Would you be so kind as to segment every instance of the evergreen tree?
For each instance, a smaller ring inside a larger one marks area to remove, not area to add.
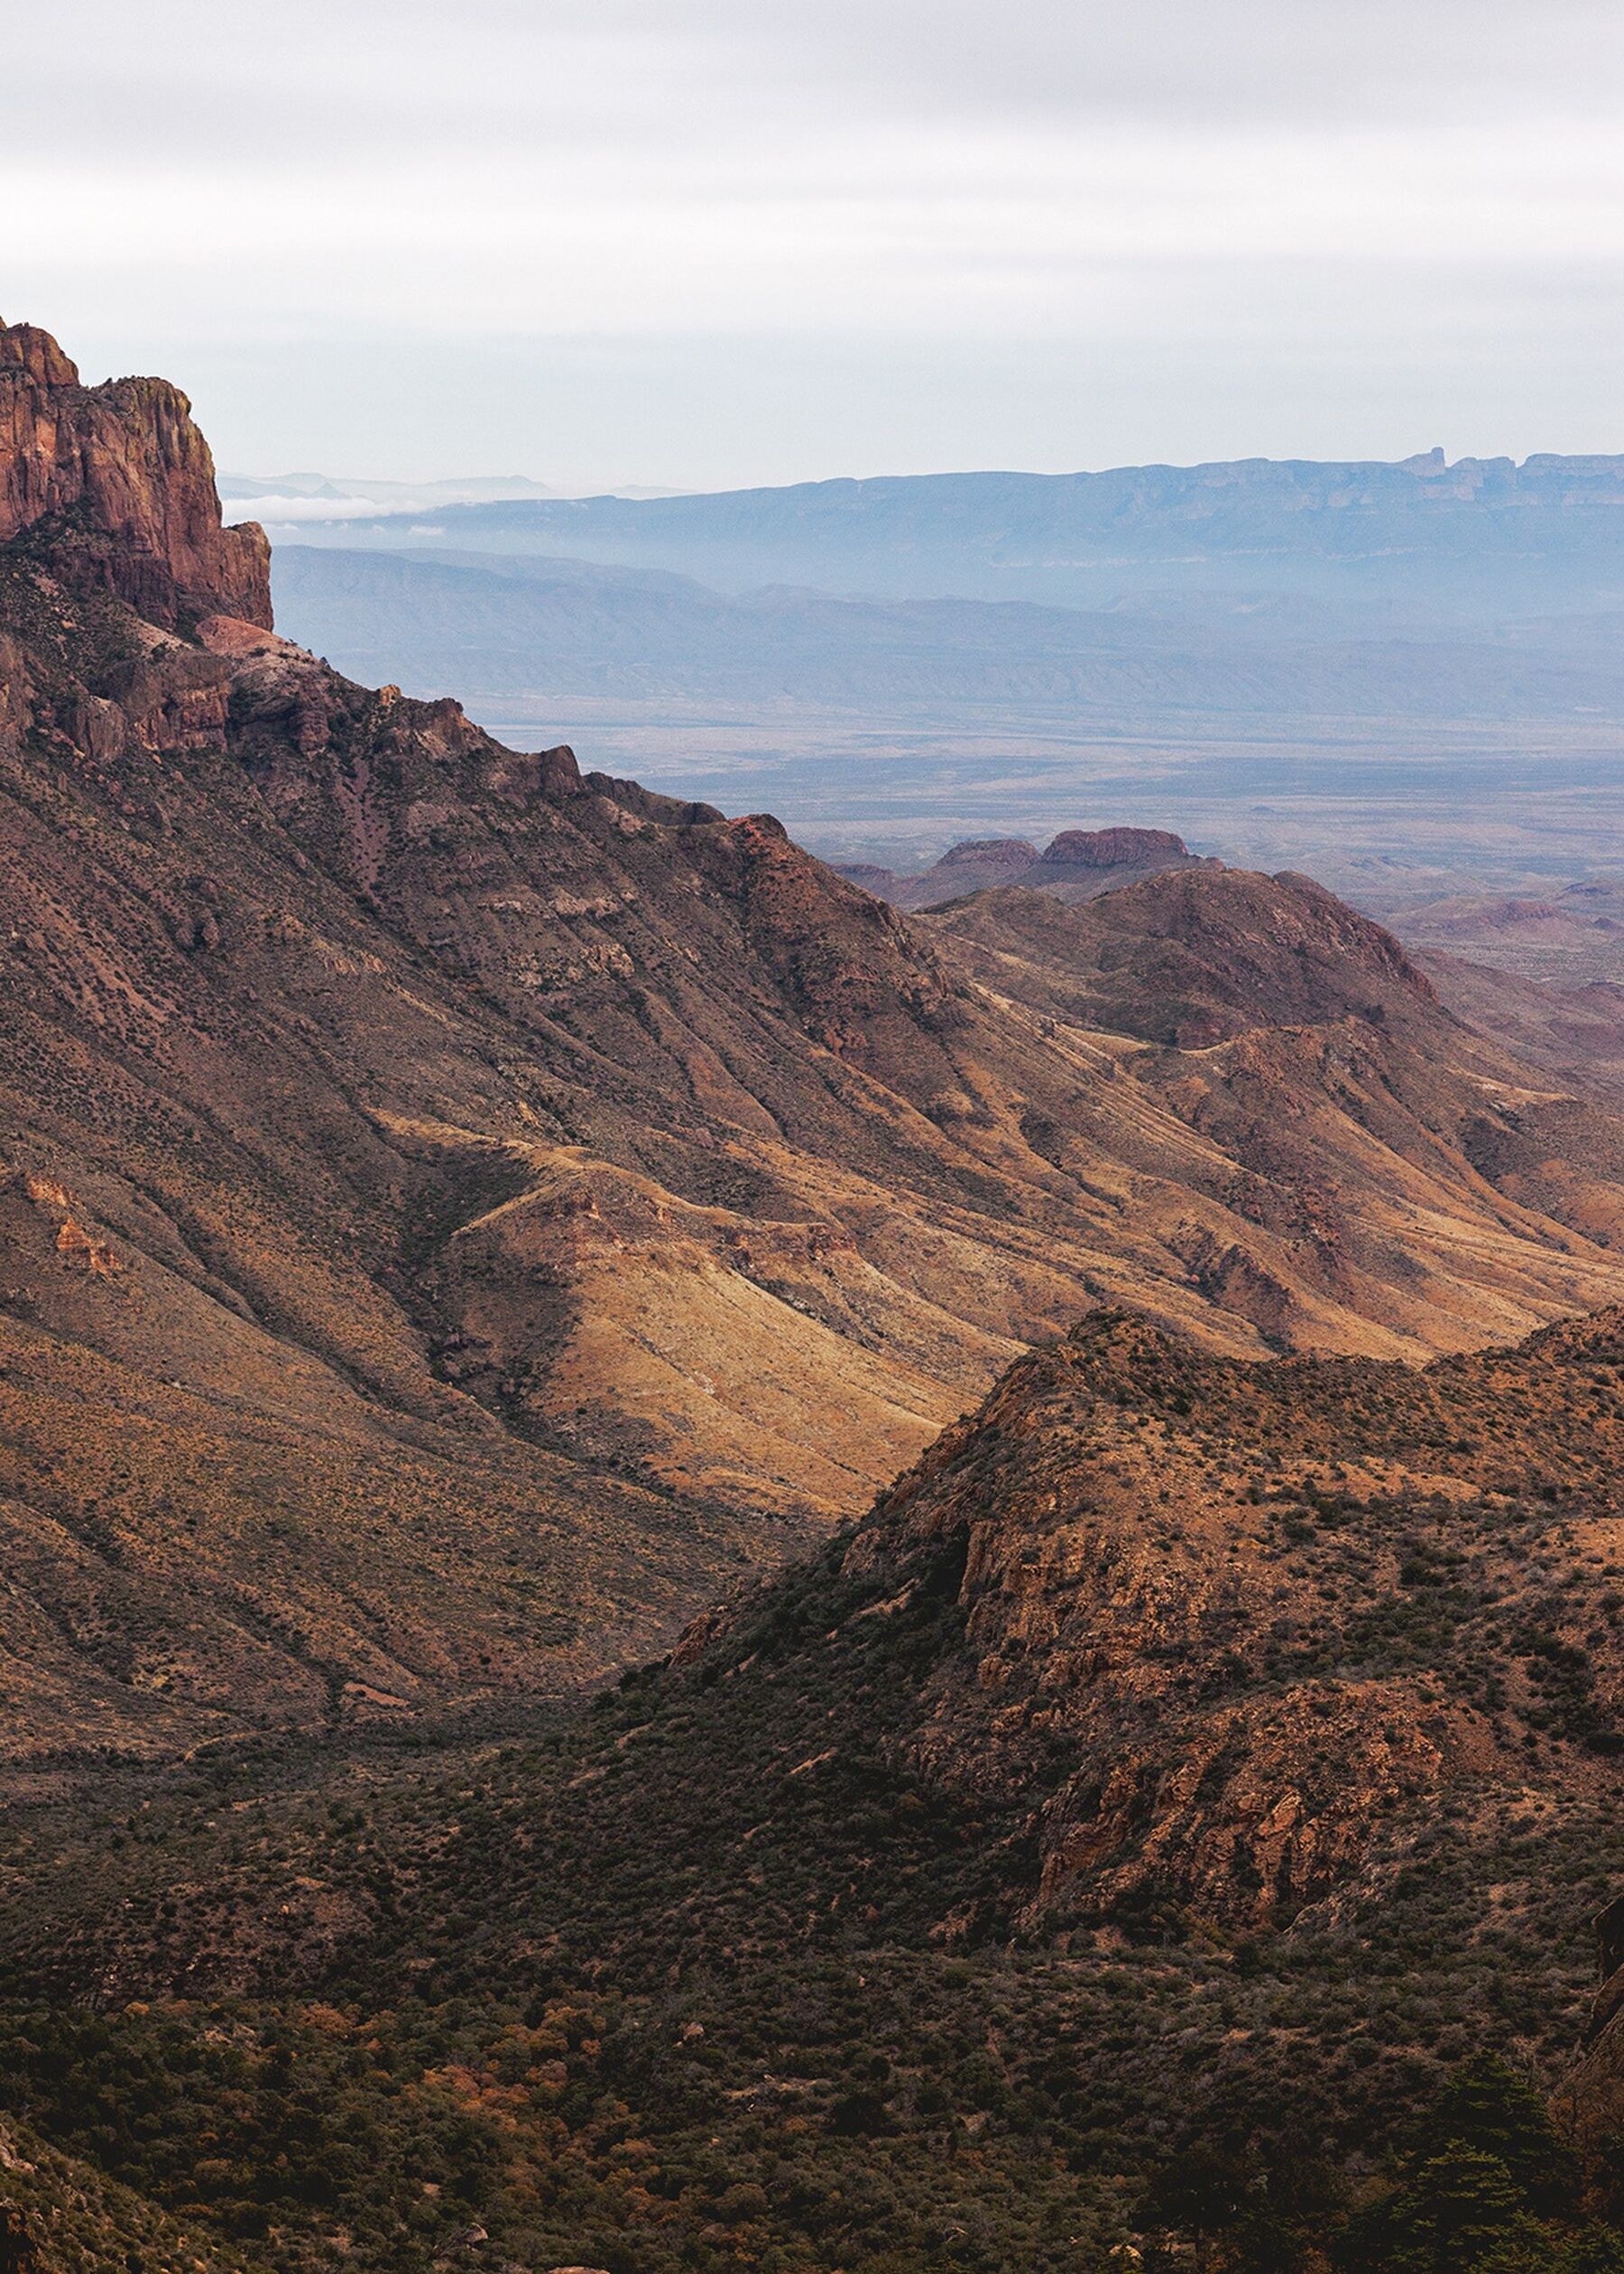
[[[1624,2241],[1614,2229],[1593,2223],[1575,2233],[1564,2233],[1530,2221],[1524,2229],[1492,2249],[1479,2263],[1474,2274],[1624,2274]]]
[[[1534,2209],[1547,2213],[1561,2208],[1572,2199],[1577,2178],[1575,2161],[1555,2128],[1543,2100],[1531,2085],[1502,2059],[1485,2054],[1463,2064],[1449,2079],[1420,2121],[1413,2146],[1415,2162],[1436,2156],[1450,2143],[1461,2143],[1500,2162]]]
[[[1526,2195],[1502,2160],[1461,2140],[1451,2140],[1415,2168],[1407,2184],[1387,2207],[1388,2263],[1409,2274],[1471,2274],[1495,2246],[1514,2237],[1526,2217]]]

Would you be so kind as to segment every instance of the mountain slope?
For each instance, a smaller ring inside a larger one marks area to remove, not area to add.
[[[10,2274],[102,2274],[110,2268],[153,2269],[153,2274],[250,2274],[257,2261],[252,2253],[222,2244],[193,2218],[182,2224],[86,2161],[56,2152],[23,2129],[0,2121],[0,2259]]]
[[[473,1904],[483,1914],[482,1967],[553,1925],[609,1914],[633,1964],[687,1916],[686,1877],[655,1902],[653,1878],[604,1879],[641,1824],[651,1854],[686,1853],[710,1907],[707,1937],[789,1937],[808,1909],[842,1939],[875,1924],[912,1943],[1124,1926],[1133,1932],[1310,1933],[1380,1903],[1447,1819],[1457,1901],[1489,1907],[1507,1844],[1534,1826],[1546,1844],[1615,1807],[1624,1747],[1624,1566],[1616,1551],[1624,1420],[1624,1314],[1550,1327],[1516,1348],[1444,1358],[1422,1370],[1371,1360],[1211,1357],[1125,1315],[1103,1313],[1015,1364],[989,1398],[811,1563],[696,1624],[665,1669],[629,1688],[604,1741],[614,1774],[556,1784],[541,1756],[487,1763],[483,1806],[448,1836],[430,1808],[395,1868],[429,1876],[386,1925],[340,1849],[316,1881],[355,1906],[338,1964],[388,1967],[390,1946],[450,1949],[434,1918]],[[254,1946],[219,1937],[265,1866],[249,1859],[236,1893],[194,1883],[197,1930],[169,1928],[217,1980],[253,1980]],[[116,1961],[131,1988],[153,1980],[147,1927],[86,1917],[69,1973]],[[313,1986],[334,1953],[316,1944],[304,1960]]]
[[[535,2217],[660,2270],[785,2251],[811,2268],[1020,2263],[1055,2271],[1203,2217],[1187,2194],[1159,2218],[1145,2197],[1183,2165],[1236,2185],[1265,2173],[1302,2257],[1338,2214],[1371,2205],[1380,2143],[1413,2144],[1418,2111],[1464,2057],[1485,2047],[1582,2099],[1599,2198],[1617,2178],[1617,2031],[1572,2075],[1592,1985],[1591,1924],[1624,1865],[1616,1803],[1624,1742],[1624,1570],[1617,1548],[1624,1393],[1624,1315],[1615,1312],[1421,1369],[1366,1360],[1216,1358],[1117,1314],[1020,1360],[984,1404],[815,1559],[697,1625],[672,1656],[530,1744],[460,1747],[426,1769],[372,1757],[274,1764],[254,1808],[217,1764],[78,1815],[39,1807],[11,1825],[0,1946],[20,1988],[112,2001],[106,2059],[150,2066],[175,2102],[216,2036],[283,2044],[376,2107],[380,2080],[456,2078],[470,2119],[495,2128],[474,2206],[510,2250]],[[23,2024],[4,2093],[78,2138],[76,2017]],[[1222,2260],[1261,2274],[1267,2233]],[[1578,2172],[1555,2191],[1576,2216]]]
[[[1624,1125],[1561,1095],[1450,1019],[1389,938],[1304,883],[1186,869],[1076,908],[1017,892],[913,922],[821,867],[764,816],[738,820],[491,741],[457,708],[358,688],[267,628],[259,540],[219,528],[204,448],[172,391],[145,381],[87,391],[44,336],[16,329],[0,369],[24,524],[0,550],[0,875],[9,915],[0,1016],[0,1341],[4,1508],[17,1594],[5,1643],[9,1751],[170,1746],[218,1734],[510,1700],[650,1653],[719,1587],[863,1504],[1020,1350],[1112,1299],[1233,1354],[1306,1346],[1415,1357],[1501,1337],[1623,1293]]]

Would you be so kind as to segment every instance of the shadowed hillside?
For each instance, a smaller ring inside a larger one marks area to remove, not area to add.
[[[1102,2264],[1123,2242],[1171,2267],[1197,2245],[1239,2274],[1285,2265],[1401,2274],[1451,2144],[1508,2167],[1480,2205],[1489,2244],[1517,2241],[1531,2268],[1612,2268],[1619,2243],[1584,2222],[1619,2210],[1616,2023],[1575,2075],[1594,1983],[1592,1924],[1624,1867],[1616,1803],[1624,1726],[1624,1569],[1617,1548],[1624,1346],[1615,1312],[1425,1369],[1360,1360],[1225,1361],[1114,1315],[1019,1362],[988,1400],[809,1564],[697,1625],[672,1657],[531,1742],[407,1762],[380,1753],[212,1765],[14,1819],[0,1936],[18,1992],[54,1999],[6,2020],[5,2104],[80,2141],[82,2084],[121,2078],[157,2119],[107,2130],[115,2169],[177,2201],[199,2076],[236,2094],[202,2197],[224,2232],[245,2232],[236,2196],[283,2057],[305,2081],[309,2126],[286,2177],[264,2179],[279,2264],[327,2265],[336,2223],[363,2231],[362,2263],[420,2266],[454,2222],[474,2217],[517,2262],[896,2269]],[[420,2220],[401,2144],[415,2125],[447,2200]],[[116,2009],[104,2022],[61,2001],[92,1992]],[[346,2167],[340,2141],[374,2143],[364,2169]]]

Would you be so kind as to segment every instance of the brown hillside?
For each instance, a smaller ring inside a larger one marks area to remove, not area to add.
[[[1624,1311],[1426,1366],[1351,1358],[1228,1359],[1108,1312],[1016,1363],[990,1398],[813,1561],[695,1625],[667,1665],[630,1686],[560,1759],[496,1752],[453,1764],[433,1806],[405,1787],[354,1848],[316,1815],[291,1849],[264,1836],[223,1859],[214,1797],[193,1801],[154,1907],[151,1857],[100,1863],[124,1901],[61,1888],[51,1838],[14,1841],[18,1893],[0,1925],[25,1974],[135,1996],[391,1977],[398,1953],[457,1955],[473,1922],[488,1978],[523,1981],[561,1933],[630,1981],[739,1962],[786,1967],[808,1936],[937,1953],[1022,1941],[1100,1967],[1130,1944],[1216,1952],[1225,1967],[1251,1939],[1280,1937],[1278,1964],[1339,1937],[1354,1951],[1389,1950],[1390,1910],[1415,1919],[1436,1875],[1426,1933],[1463,1954],[1499,1933],[1527,1936],[1557,1872],[1613,1846],[1624,1738],[1624,1559],[1619,1546],[1624,1419]],[[1582,2088],[1599,2131],[1619,2117],[1616,1981]],[[60,1907],[48,1936],[33,1921],[39,1899]]]
[[[1326,1899],[1369,1894],[1452,1796],[1472,1796],[1461,1837],[1488,1843],[1512,1815],[1611,1807],[1624,1749],[1624,1569],[1617,1542],[1624,1402],[1624,1321],[1617,1312],[1539,1334],[1519,1348],[1440,1360],[1424,1372],[1355,1360],[1226,1361],[1196,1354],[1136,1320],[1103,1317],[1017,1365],[975,1419],[946,1436],[878,1505],[847,1549],[844,1567],[888,1604],[900,1604],[950,1547],[962,1569],[963,1646],[946,1654],[924,1682],[902,1749],[916,1769],[947,1789],[1028,1794],[1038,1805],[1036,1860],[1025,1902],[1033,1920],[1168,1901],[1231,1923],[1272,1927]]]
[[[260,541],[220,528],[206,448],[175,392],[144,380],[86,390],[42,334],[1,332],[0,885],[7,911],[0,1007],[0,1509],[14,1549],[4,1678],[11,1748],[161,1745],[261,1723],[380,1714],[579,1679],[656,1646],[721,1585],[866,1502],[1019,1353],[1099,1302],[1127,1301],[1213,1350],[1318,1349],[1424,1359],[1623,1296],[1624,1126],[1490,1049],[1444,1012],[1389,938],[1304,883],[1186,867],[1079,906],[1010,892],[913,922],[811,860],[767,817],[735,820],[491,741],[456,708],[356,687],[266,629]]]

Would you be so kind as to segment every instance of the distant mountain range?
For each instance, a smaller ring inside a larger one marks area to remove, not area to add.
[[[457,689],[478,716],[519,732],[742,725],[773,780],[754,789],[816,842],[863,858],[911,857],[965,835],[1027,835],[1078,818],[1152,818],[1256,858],[1243,818],[1224,826],[1223,800],[1256,798],[1250,759],[1315,761],[1292,827],[1268,864],[1321,867],[1357,850],[1395,850],[1363,813],[1373,776],[1336,770],[1337,750],[1355,743],[1407,770],[1390,792],[1426,803],[1451,786],[1419,771],[1429,735],[1537,726],[1541,790],[1624,716],[1624,458],[1446,460],[1436,451],[1394,465],[1262,461],[1057,476],[993,473],[849,481],[668,498],[486,499],[369,515],[346,498],[325,521],[300,500],[297,545],[278,545],[275,594],[281,625],[346,671],[424,696]],[[1138,774],[1147,737],[1167,744],[1176,772],[1200,744],[1232,761],[1215,804],[1165,781],[1145,802],[1101,801],[1078,735],[1122,742],[1122,768]],[[1480,824],[1490,846],[1528,833],[1515,799],[1490,813],[1480,797],[1441,840],[1438,815],[1420,816],[1430,859],[1447,872],[1465,856]],[[682,751],[691,795],[728,796],[727,772],[697,745]],[[863,738],[846,768],[832,732],[844,720]],[[1609,808],[1599,813],[1592,857],[1609,856]],[[883,771],[888,735],[908,767]]]
[[[1493,633],[1484,625],[1395,626],[1317,599],[1278,594],[1260,601],[1198,594],[1113,611],[970,597],[858,599],[801,584],[730,594],[669,569],[514,554],[361,550],[352,524],[344,549],[281,544],[274,555],[277,615],[291,634],[355,675],[427,696],[455,688],[488,717],[522,698],[561,706],[604,698],[779,713],[784,708],[927,714],[938,729],[968,712],[995,710],[1001,720],[1192,718],[1552,718],[1581,713],[1624,716],[1624,650],[1549,619]]]
[[[1437,449],[1398,463],[1243,460],[1188,467],[1149,467],[1060,476],[996,472],[835,481],[708,495],[448,503],[430,531],[399,512],[311,524],[310,541],[389,548],[433,544],[463,551],[529,554],[679,573],[732,593],[782,583],[900,600],[959,596],[1097,610],[1149,595],[1307,595],[1379,623],[1391,612],[1426,623],[1482,624],[1527,613],[1607,608],[1624,604],[1624,458],[1552,456],[1448,462]]]

